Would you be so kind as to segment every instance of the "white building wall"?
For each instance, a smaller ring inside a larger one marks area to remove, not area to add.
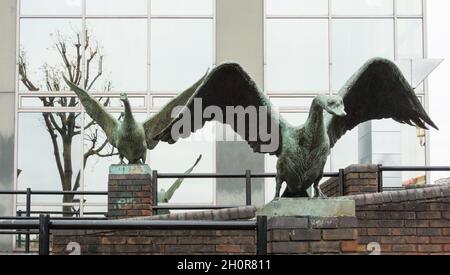
[[[2,38],[0,45],[0,190],[14,190],[13,180],[14,174],[14,139],[15,87],[15,64],[16,42],[16,0],[4,0],[0,2],[0,34]],[[0,195],[0,216],[9,216],[13,215],[13,196]],[[11,236],[5,235],[0,235],[0,251],[6,250],[10,250],[12,243]]]

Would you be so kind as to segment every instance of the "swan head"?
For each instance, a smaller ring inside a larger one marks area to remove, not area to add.
[[[324,105],[324,109],[329,113],[336,116],[343,117],[347,115],[346,111],[345,113],[345,108],[343,100],[341,96],[331,96],[327,98],[326,101]]]
[[[119,100],[120,99],[123,103],[124,101],[124,103],[128,101],[128,97],[126,93],[122,93],[121,92]]]

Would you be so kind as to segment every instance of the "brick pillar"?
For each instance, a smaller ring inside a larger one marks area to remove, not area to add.
[[[334,217],[330,218],[302,217],[274,217],[269,220],[268,225],[268,254],[274,255],[281,254],[356,254],[358,249],[357,236],[357,217]]]
[[[108,184],[108,219],[122,219],[146,216],[152,216],[152,208],[153,196],[151,178],[151,171],[149,165],[111,165],[110,170]]]
[[[361,194],[372,193],[378,193],[378,165],[351,165],[344,170],[344,196],[348,196]],[[340,180],[339,178],[331,178],[325,182],[321,184],[321,189],[323,193],[329,197],[336,197],[340,196],[339,188]]]

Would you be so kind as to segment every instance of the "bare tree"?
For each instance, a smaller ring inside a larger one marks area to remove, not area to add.
[[[19,70],[20,80],[29,92],[39,91],[43,84],[48,92],[58,92],[67,89],[63,84],[62,73],[72,82],[89,91],[99,80],[103,73],[103,58],[98,43],[92,43],[88,32],[86,31],[83,46],[79,33],[74,32],[74,38],[65,38],[58,32],[54,35],[53,46],[61,60],[60,64],[52,65],[45,64],[42,68],[44,73],[44,82],[39,87],[34,80],[30,79],[27,69],[27,62],[25,52],[21,51],[19,58]],[[68,112],[58,112],[54,113],[44,112],[42,116],[53,147],[53,154],[63,191],[77,191],[80,187],[81,170],[76,172],[76,176],[74,179],[72,148],[74,138],[82,133],[81,127],[84,127],[84,140],[90,147],[84,152],[82,167],[86,167],[87,160],[92,156],[103,157],[110,157],[118,154],[114,147],[101,138],[93,120],[84,124],[79,122],[80,113]],[[39,97],[44,107],[76,107],[79,103],[77,96]],[[71,203],[79,201],[72,195],[63,195],[63,203]],[[66,217],[75,214],[72,206],[63,206],[63,212]],[[111,81],[106,81],[103,89],[108,92],[111,88]],[[82,69],[83,47],[86,57],[84,75]],[[109,105],[110,98],[100,99],[105,106]],[[95,71],[94,65],[98,65]]]

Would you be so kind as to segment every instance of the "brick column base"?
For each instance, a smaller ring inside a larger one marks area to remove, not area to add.
[[[356,254],[358,250],[357,234],[357,217],[322,218],[310,217],[274,217],[268,221],[268,254]]]
[[[344,170],[344,196],[359,195],[357,194],[378,193],[378,169],[379,169],[377,165],[351,165]],[[340,197],[340,178],[331,178],[320,185],[321,189],[324,194],[329,197]]]
[[[148,165],[111,165],[110,170],[108,184],[108,219],[122,219],[146,216],[152,216],[153,211],[152,206],[153,198],[152,194],[151,171]]]

